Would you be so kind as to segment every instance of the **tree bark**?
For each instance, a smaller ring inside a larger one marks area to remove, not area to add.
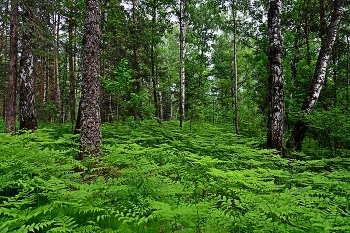
[[[313,78],[308,91],[305,97],[301,110],[307,114],[312,114],[318,101],[321,90],[325,81],[327,68],[328,64],[333,48],[341,18],[343,12],[344,0],[335,0],[334,4],[334,8],[331,16],[331,20],[327,30],[325,39],[322,44],[319,54]],[[292,135],[287,144],[288,149],[294,149],[301,152],[302,145],[307,129],[307,125],[304,119],[299,119],[296,123],[293,129]]]
[[[275,149],[283,153],[283,146],[285,126],[285,115],[284,84],[283,64],[282,51],[281,22],[281,16],[282,0],[270,0],[270,6],[268,16],[269,38],[270,49],[269,50],[269,106],[268,125],[267,144],[268,148]]]
[[[34,44],[33,40],[34,24],[34,16],[32,10],[33,4],[33,0],[27,0],[23,7],[23,22],[24,30],[22,39],[21,43],[22,45],[22,49],[20,63],[20,129],[29,130],[36,130],[38,127],[37,121],[35,113],[35,104],[34,81],[33,73],[34,61]]]
[[[185,65],[186,45],[185,39],[186,35],[186,30],[184,16],[184,12],[185,4],[184,0],[180,0],[180,15],[179,19],[180,27],[180,39],[179,37],[180,43],[180,127],[182,130],[184,119],[185,121]]]
[[[18,56],[17,58],[18,50],[18,35],[17,31],[18,19],[18,0],[12,0],[11,3],[11,12],[10,23],[11,21],[10,30],[10,52],[9,71],[9,75],[8,88],[6,100],[6,132],[9,133],[15,134],[15,126],[17,119],[16,101],[17,81],[17,66]]]
[[[236,17],[235,2],[234,0],[232,6],[234,29],[234,37],[233,41],[234,47],[234,57],[233,61],[234,67],[233,88],[233,94],[234,92],[233,101],[235,116],[235,122],[234,120],[236,134],[239,135],[239,120],[238,101],[238,77],[237,58],[237,26]]]
[[[70,119],[72,123],[76,120],[75,117],[76,107],[75,109],[76,101],[75,95],[76,83],[75,77],[74,62],[74,58],[75,54],[74,52],[73,31],[74,26],[73,15],[74,14],[73,9],[70,9],[70,13],[68,25],[68,41],[69,39],[68,46],[68,50],[69,55],[68,59],[69,73],[70,89],[69,93],[70,101]],[[73,2],[73,0],[70,1]]]
[[[140,67],[138,57],[138,44],[137,25],[137,21],[136,12],[137,4],[136,0],[132,0],[132,4],[133,24],[132,34],[133,38],[133,51],[134,61],[134,65],[136,72],[136,83],[135,81],[136,87],[136,92],[137,96],[140,92],[141,90],[141,86]],[[137,120],[139,117],[138,107],[137,107],[135,102],[134,109],[134,120]]]
[[[60,16],[59,12],[57,12],[55,17],[57,17],[56,24],[55,26],[54,24],[55,30],[54,28],[55,35],[55,39],[54,58],[54,76],[53,74],[54,87],[53,94],[55,105],[58,111],[58,113],[61,113],[61,102],[60,104],[61,98],[60,94],[59,77],[59,49],[58,51],[59,45],[59,40],[60,20]],[[62,121],[63,117],[61,115],[60,117],[60,121]]]
[[[90,154],[95,155],[102,155],[102,150],[101,146],[102,142],[101,123],[99,102],[100,94],[100,37],[101,7],[101,0],[86,0],[86,8],[83,43],[82,76],[82,92],[81,107],[82,121],[79,159],[82,159]]]

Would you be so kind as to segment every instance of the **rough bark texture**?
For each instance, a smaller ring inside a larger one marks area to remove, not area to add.
[[[180,15],[179,19],[180,25],[180,39],[179,37],[180,43],[180,127],[181,129],[183,125],[183,121],[185,120],[185,63],[186,45],[185,41],[186,29],[184,19],[184,4],[185,4],[184,0],[180,0]]]
[[[97,155],[102,155],[102,150],[101,146],[102,142],[101,123],[99,102],[100,92],[100,81],[99,77],[100,73],[100,33],[101,11],[101,0],[86,0],[86,8],[83,45],[83,57],[82,64],[83,68],[82,79],[82,87],[81,114],[82,120],[80,147],[79,160],[90,154]]]
[[[276,149],[282,152],[283,146],[284,135],[285,127],[284,129],[285,113],[284,88],[284,83],[282,51],[281,22],[281,16],[282,0],[275,0],[270,2],[270,6],[268,16],[269,38],[270,49],[269,50],[269,110],[267,142],[267,146],[272,149]]]
[[[15,133],[16,115],[16,100],[17,78],[17,70],[18,38],[17,28],[18,20],[18,2],[19,1],[15,0],[11,2],[11,17],[10,22],[11,20],[10,31],[10,52],[9,71],[9,75],[8,88],[6,102],[6,132],[8,133],[10,132]]]
[[[324,83],[325,81],[327,68],[331,53],[333,49],[334,43],[336,39],[338,29],[340,24],[341,16],[343,12],[344,0],[336,0],[334,3],[334,9],[331,16],[331,20],[329,25],[327,29],[326,37],[322,44],[319,54],[313,78],[308,91],[304,100],[301,110],[307,114],[311,114],[314,110]],[[299,120],[295,125],[290,139],[287,145],[289,149],[294,149],[300,151],[302,147],[302,143],[304,139],[307,128],[307,124],[303,120]]]
[[[22,44],[22,49],[20,63],[20,129],[29,130],[36,130],[38,126],[36,117],[35,112],[35,104],[34,81],[33,73],[34,65],[34,61],[33,57],[34,49],[33,37],[34,27],[32,8],[33,2],[28,0],[23,8],[23,25],[25,29],[23,33],[21,44]]]

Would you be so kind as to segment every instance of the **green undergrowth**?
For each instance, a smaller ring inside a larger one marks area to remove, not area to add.
[[[178,129],[178,122],[163,122],[161,128],[155,121],[135,122],[130,121],[124,124],[103,126],[103,137],[104,157],[98,161],[94,158],[88,158],[81,162],[76,160],[79,137],[72,134],[71,125],[44,125],[36,133],[28,132],[14,137],[4,133],[0,133],[0,232],[116,232],[129,233],[211,232],[215,233],[234,232],[350,232],[350,186],[349,157],[317,158],[303,154],[298,154],[299,160],[282,159],[276,152],[260,148],[261,142],[247,137],[237,136],[230,126],[214,126],[206,124],[186,124],[183,130]]]

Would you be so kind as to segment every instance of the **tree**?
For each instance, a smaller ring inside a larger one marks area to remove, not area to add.
[[[238,80],[237,61],[237,29],[236,10],[236,5],[234,0],[232,3],[232,9],[233,25],[234,29],[233,30],[234,36],[233,40],[234,52],[234,57],[233,61],[234,69],[233,81],[232,88],[233,97],[232,104],[234,106],[235,118],[235,128],[237,136],[239,133],[239,119],[238,100]]]
[[[301,109],[305,114],[310,115],[314,110],[316,106],[318,100],[324,83],[326,78],[326,74],[327,68],[331,53],[332,53],[335,40],[336,40],[338,28],[340,24],[341,18],[343,12],[344,0],[334,0],[334,8],[331,17],[330,23],[326,31],[326,36],[322,43],[321,49],[320,49],[313,77],[308,91],[306,95]],[[299,119],[295,124],[292,133],[291,137],[286,145],[290,149],[294,149],[300,151],[302,147],[302,143],[304,139],[307,128],[307,124],[304,119]]]
[[[102,150],[101,146],[102,142],[101,123],[99,102],[100,92],[100,33],[101,11],[101,0],[87,0],[86,3],[85,19],[83,44],[82,73],[82,87],[81,112],[82,116],[81,120],[82,124],[81,131],[80,147],[79,160],[90,154],[97,155],[102,155]]]
[[[20,63],[20,129],[31,130],[36,130],[38,127],[36,116],[34,85],[34,78],[33,74],[34,64],[34,44],[33,40],[34,26],[34,16],[33,12],[34,6],[34,0],[29,0],[24,2],[22,7],[23,11],[22,18],[24,31],[22,37],[21,43],[22,47]]]
[[[180,0],[179,4],[180,4],[179,14],[180,34],[179,40],[180,42],[180,127],[181,129],[183,125],[183,121],[185,120],[185,66],[186,46],[186,40],[185,42],[186,34],[186,28],[184,16],[185,12],[185,2],[184,0]]]
[[[270,0],[270,6],[268,16],[269,38],[269,42],[270,46],[269,51],[269,87],[268,85],[269,93],[269,108],[268,123],[267,146],[272,149],[276,149],[282,152],[284,136],[285,107],[284,94],[284,81],[282,51],[281,22],[281,16],[282,0]]]
[[[76,119],[75,118],[76,106],[75,108],[76,102],[75,94],[76,86],[76,80],[74,66],[74,55],[75,57],[74,50],[73,34],[74,24],[74,13],[73,4],[74,4],[73,0],[70,0],[69,12],[68,23],[68,54],[69,74],[69,79],[70,83],[69,92],[70,102],[69,100],[70,108],[70,121],[73,123]]]
[[[18,57],[17,59],[18,49],[18,35],[17,31],[18,17],[18,0],[11,0],[11,17],[10,22],[11,20],[10,31],[10,55],[9,74],[8,87],[6,103],[6,132],[10,132],[15,133],[15,127],[17,115],[16,104],[17,77],[17,65]]]

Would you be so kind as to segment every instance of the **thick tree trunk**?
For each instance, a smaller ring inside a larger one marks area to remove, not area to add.
[[[270,46],[269,53],[269,108],[268,125],[267,144],[268,148],[275,149],[283,153],[283,146],[285,127],[285,115],[284,84],[283,64],[282,53],[281,21],[281,16],[282,0],[274,0],[270,2],[270,7],[268,15],[269,39]]]
[[[16,101],[17,79],[17,65],[18,57],[17,59],[18,49],[18,35],[17,31],[18,19],[18,0],[12,0],[11,3],[11,16],[10,23],[11,21],[10,30],[10,52],[9,71],[9,75],[8,88],[6,100],[6,131],[7,133],[11,132],[13,135],[15,132],[15,126],[17,119]]]
[[[33,33],[34,31],[33,14],[31,10],[32,9],[33,1],[27,0],[23,9],[23,25],[25,29],[22,39],[21,43],[22,45],[22,49],[20,63],[20,129],[29,130],[36,130],[38,127],[37,120],[35,114],[35,104],[34,81],[33,73],[34,65],[34,59],[33,61],[34,51]]]
[[[180,0],[180,15],[179,19],[180,25],[180,39],[179,37],[180,43],[180,128],[184,127],[183,126],[183,123],[185,119],[185,65],[186,45],[185,39],[186,35],[186,30],[184,16],[184,4],[185,4],[184,0]]]
[[[344,0],[335,0],[334,5],[334,9],[331,15],[331,20],[326,33],[326,37],[322,44],[319,54],[313,78],[308,91],[305,97],[301,110],[307,114],[311,114],[314,110],[317,102],[324,83],[325,81],[327,68],[328,64],[333,48],[341,18],[343,12]],[[302,119],[297,121],[295,125],[290,139],[287,145],[288,149],[294,149],[300,151],[302,147],[302,143],[304,139],[307,128],[306,122]]]
[[[101,146],[102,142],[101,123],[99,102],[100,94],[100,33],[101,11],[101,0],[86,0],[86,9],[84,30],[83,49],[83,54],[82,65],[83,69],[82,78],[82,92],[81,107],[82,121],[80,147],[79,160],[90,154],[97,155],[102,155],[102,150]]]

